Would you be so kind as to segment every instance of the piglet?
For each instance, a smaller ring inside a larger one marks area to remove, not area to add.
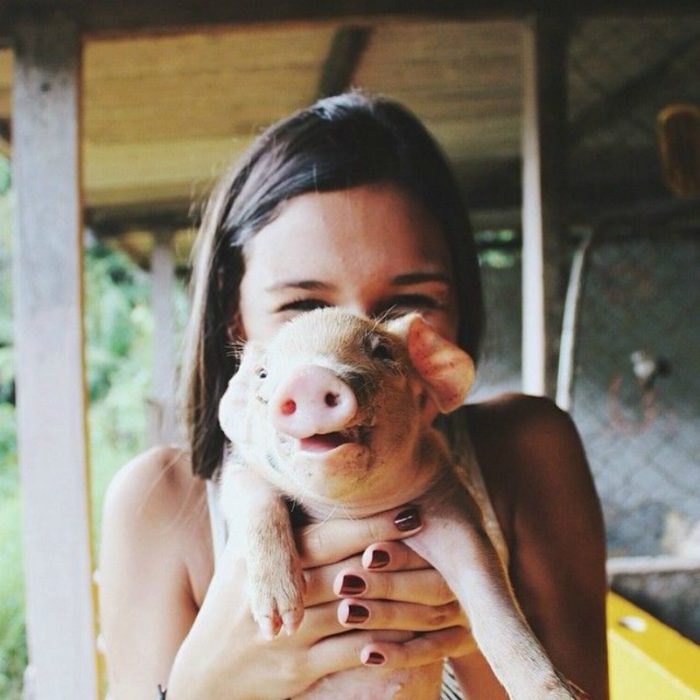
[[[482,516],[470,493],[465,470],[455,463],[443,433],[433,426],[437,411],[448,413],[460,407],[471,385],[475,371],[470,356],[443,338],[417,313],[382,322],[366,319],[332,307],[302,314],[283,326],[268,344],[246,343],[238,372],[234,375],[219,405],[219,421],[231,444],[219,482],[220,498],[230,537],[237,537],[246,558],[251,610],[265,637],[272,638],[283,628],[291,635],[303,620],[304,580],[290,520],[288,503],[300,504],[312,520],[330,517],[360,518],[409,503],[420,504],[427,525],[404,541],[442,574],[468,616],[475,642],[513,700],[575,700],[575,692],[557,672],[525,620],[512,591],[504,565],[484,529]],[[344,691],[345,697],[428,698],[439,696],[440,668],[436,666],[383,672],[361,667],[354,693]],[[303,696],[333,698],[332,684],[339,674],[329,677],[330,686]]]

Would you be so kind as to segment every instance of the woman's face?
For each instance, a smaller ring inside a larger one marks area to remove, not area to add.
[[[417,309],[444,337],[455,340],[457,330],[457,307],[449,256],[443,234],[437,222],[427,210],[396,187],[388,185],[368,185],[334,192],[304,194],[287,202],[275,220],[260,230],[244,247],[245,271],[241,284],[239,326],[232,330],[247,339],[265,341],[285,322],[294,316],[317,307],[336,306],[367,316],[401,315]]]

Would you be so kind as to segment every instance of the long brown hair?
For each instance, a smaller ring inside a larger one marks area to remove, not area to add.
[[[208,201],[193,252],[192,307],[186,342],[183,375],[185,414],[194,474],[210,479],[221,463],[225,439],[217,420],[218,403],[238,363],[231,352],[227,329],[238,308],[239,287],[244,271],[243,244],[275,217],[283,203],[306,192],[326,192],[379,182],[392,183],[420,201],[441,225],[452,260],[459,315],[458,338],[460,345],[476,359],[483,332],[483,302],[476,250],[464,206],[446,158],[420,121],[404,107],[392,100],[353,92],[321,100],[272,125],[256,139],[238,165],[221,178]]]

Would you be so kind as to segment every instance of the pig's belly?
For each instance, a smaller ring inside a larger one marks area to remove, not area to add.
[[[338,673],[320,680],[303,693],[295,696],[295,700],[436,700],[440,697],[443,662],[407,669],[386,669],[361,667]]]

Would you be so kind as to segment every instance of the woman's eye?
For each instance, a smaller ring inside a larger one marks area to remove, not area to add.
[[[256,369],[256,373],[259,379],[265,379],[267,376],[267,371],[264,367],[260,367]]]
[[[291,301],[283,304],[278,308],[278,312],[293,311],[298,311],[302,312],[309,311],[319,308],[324,308],[331,305],[322,300],[313,298],[306,298]]]

